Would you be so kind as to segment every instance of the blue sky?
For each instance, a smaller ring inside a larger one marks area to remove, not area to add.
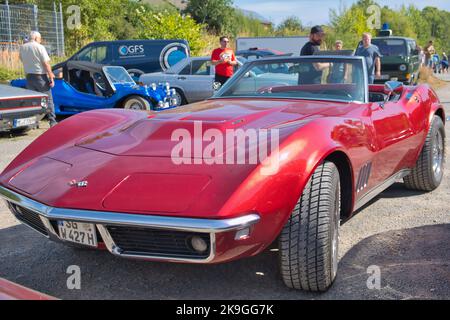
[[[302,21],[304,25],[324,24],[329,21],[329,9],[334,8],[339,9],[341,5],[349,6],[358,0],[269,0],[234,0],[235,5],[243,9],[255,11],[276,24],[280,23],[285,17],[293,15],[298,16]],[[450,11],[450,0],[402,0],[398,1],[392,0],[378,0],[379,5],[387,5],[394,9],[401,7],[404,3],[406,5],[413,4],[421,9],[426,6],[433,6]]]

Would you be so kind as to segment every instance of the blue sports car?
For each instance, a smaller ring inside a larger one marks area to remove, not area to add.
[[[119,66],[108,66],[81,61],[69,61],[54,72],[56,76],[55,85],[52,91],[56,115],[70,115],[94,109],[117,108],[121,108],[139,110],[162,110],[177,107],[177,101],[175,97],[175,91],[170,89],[169,84],[152,84],[149,86],[139,86],[135,82],[124,68]],[[11,81],[11,86],[26,88],[26,83],[25,78]]]

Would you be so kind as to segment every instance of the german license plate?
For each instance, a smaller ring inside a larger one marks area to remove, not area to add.
[[[94,224],[76,222],[66,221],[58,221],[59,234],[62,240],[69,241],[78,244],[94,247],[97,247],[96,229]]]
[[[384,75],[381,75],[381,79],[384,80],[389,80],[390,79],[390,75],[386,74],[382,74]]]
[[[36,124],[36,117],[28,117],[30,118],[15,119],[13,123],[13,127],[15,128],[28,126]]]

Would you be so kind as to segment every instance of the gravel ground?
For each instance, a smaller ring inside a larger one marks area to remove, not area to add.
[[[395,184],[364,208],[352,219],[342,226],[340,247],[341,259],[338,277],[332,288],[324,294],[311,294],[287,289],[279,278],[276,248],[266,251],[258,256],[222,265],[207,266],[144,262],[118,259],[106,252],[74,249],[47,240],[25,226],[16,222],[3,203],[0,204],[0,276],[51,295],[65,299],[295,299],[450,299],[450,170],[448,161],[446,167],[447,174],[440,188],[432,193],[422,193],[404,190],[402,183]],[[15,156],[44,131],[47,125],[43,124],[41,129],[33,131],[23,136],[10,138],[6,135],[0,137],[0,170],[4,168]],[[66,284],[67,278],[66,269],[72,265],[80,266],[82,274],[81,290],[68,290]],[[367,270],[370,266],[379,266],[381,274],[381,289],[371,289],[367,287],[368,275]],[[450,84],[437,91],[450,116]],[[447,135],[450,138],[450,125],[446,125]]]

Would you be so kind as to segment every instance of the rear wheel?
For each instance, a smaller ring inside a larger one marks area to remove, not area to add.
[[[280,238],[280,256],[281,272],[284,283],[291,288],[312,291],[326,291],[332,284],[337,275],[341,195],[339,171],[333,162],[325,162],[314,171],[288,221],[282,231]]]
[[[139,96],[129,96],[123,103],[121,108],[133,110],[150,111],[151,107],[150,102],[143,98]]]
[[[431,191],[437,188],[442,182],[444,172],[445,150],[445,131],[442,119],[438,116],[434,116],[425,143],[417,161],[416,166],[413,168],[412,173],[404,178],[405,186],[409,189],[424,191]]]

